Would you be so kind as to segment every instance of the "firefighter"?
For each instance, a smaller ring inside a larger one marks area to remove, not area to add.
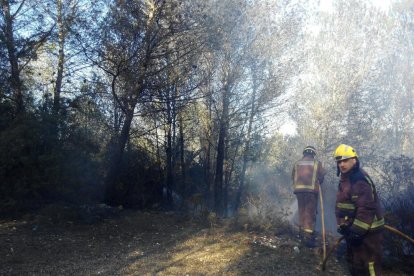
[[[316,152],[315,148],[311,146],[306,146],[303,151],[303,157],[294,164],[292,173],[292,177],[294,188],[294,193],[297,197],[299,218],[299,235],[305,246],[314,248],[315,244],[314,225],[315,227],[316,218],[318,194],[320,187],[324,179],[325,171],[320,161],[315,159]]]
[[[350,146],[341,143],[336,149],[334,154],[337,165],[337,174],[340,178],[337,194],[335,211],[338,229],[338,232],[345,237],[347,250],[346,251],[346,258],[350,271],[352,275],[381,275],[382,243],[383,240],[382,231],[384,227],[384,220],[378,196],[374,184],[367,173],[361,169],[356,151]]]

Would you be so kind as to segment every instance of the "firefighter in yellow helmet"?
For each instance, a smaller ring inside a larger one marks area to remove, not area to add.
[[[292,172],[292,177],[294,188],[294,194],[296,195],[298,204],[299,226],[300,231],[299,235],[306,247],[315,247],[314,225],[315,227],[317,207],[318,195],[320,187],[324,179],[325,171],[320,161],[315,159],[316,152],[315,148],[311,146],[306,146],[303,151],[303,157],[295,163]]]
[[[341,143],[336,149],[334,154],[337,165],[337,174],[340,178],[336,199],[336,204],[335,211],[338,229],[338,233],[345,236],[347,246],[346,257],[350,271],[352,275],[381,275],[382,243],[383,239],[382,232],[384,224],[384,220],[378,196],[374,184],[366,172],[360,168],[357,152],[350,146]]]

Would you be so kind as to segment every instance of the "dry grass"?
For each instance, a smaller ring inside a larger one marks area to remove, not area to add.
[[[203,222],[178,219],[173,213],[124,212],[119,218],[108,219],[96,224],[84,225],[68,222],[57,224],[42,224],[34,220],[0,222],[0,274],[5,275],[321,275],[318,265],[322,257],[313,250],[302,248],[293,236],[257,233],[243,230],[235,231],[223,226],[224,222],[217,221],[213,224],[209,221]],[[341,263],[332,258],[328,263],[326,275],[347,275]],[[297,245],[301,252],[297,255],[293,249]]]
[[[249,251],[249,242],[246,236],[237,233],[231,234],[224,234],[216,235],[214,239],[210,238],[208,231],[203,230],[198,234],[168,249],[168,251],[155,253],[132,264],[125,270],[125,275],[136,275],[138,271],[143,275],[152,275],[156,274],[163,275],[218,275],[225,271],[229,267],[236,262]]]

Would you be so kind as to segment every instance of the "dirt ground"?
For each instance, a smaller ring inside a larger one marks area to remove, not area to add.
[[[321,251],[303,248],[295,237],[287,234],[279,235],[259,233],[241,229],[235,230],[229,221],[209,221],[189,220],[170,212],[155,212],[123,211],[120,215],[97,222],[80,224],[70,221],[54,223],[33,218],[24,220],[0,221],[0,275],[7,275],[348,275],[343,260],[334,255],[329,259],[325,273],[320,270]],[[384,275],[410,275],[395,271],[385,271]]]

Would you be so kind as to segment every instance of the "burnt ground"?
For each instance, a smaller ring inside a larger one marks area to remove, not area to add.
[[[0,275],[7,275],[348,275],[343,259],[334,255],[329,259],[325,273],[320,270],[321,255],[319,250],[303,248],[295,237],[289,234],[265,234],[242,229],[235,230],[229,221],[211,221],[189,220],[170,212],[155,212],[121,211],[119,214],[96,221],[57,221],[36,217],[10,221],[4,220],[0,221]],[[395,266],[393,271],[389,270],[384,271],[384,275],[410,275],[396,270]]]

